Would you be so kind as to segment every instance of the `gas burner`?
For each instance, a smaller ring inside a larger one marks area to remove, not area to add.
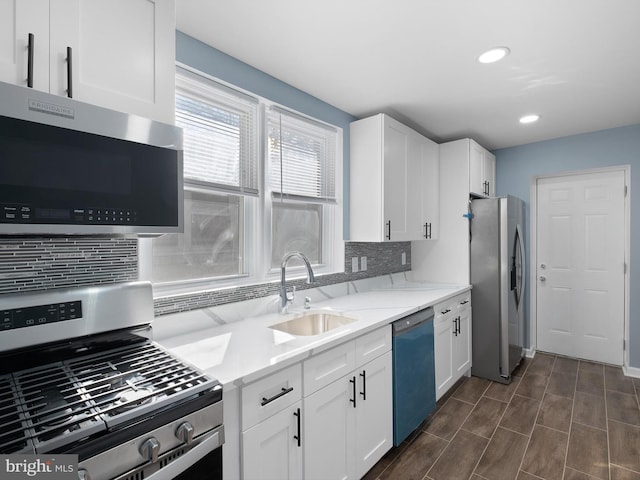
[[[130,389],[117,393],[113,404],[115,408],[113,409],[112,413],[116,415],[143,405],[149,404],[155,401],[156,397],[151,388],[142,387],[140,388]]]
[[[44,408],[38,412],[37,416],[39,425],[43,428],[60,426],[73,420],[74,414],[73,409],[68,405],[69,403],[61,393],[57,390],[45,390],[41,392],[41,400],[44,405]]]

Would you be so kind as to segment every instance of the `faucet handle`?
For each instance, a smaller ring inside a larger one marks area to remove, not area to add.
[[[294,286],[293,285],[292,290],[290,293],[286,293],[287,300],[291,302],[295,299],[296,286]]]

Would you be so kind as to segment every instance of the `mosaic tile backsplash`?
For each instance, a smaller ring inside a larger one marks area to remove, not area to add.
[[[301,290],[378,276],[386,274],[411,271],[411,242],[391,242],[381,243],[347,242],[345,246],[345,273],[316,276],[316,282],[312,285],[306,284],[305,278],[286,282],[288,286],[296,286],[296,290]],[[267,283],[200,292],[196,294],[187,294],[157,298],[154,302],[156,316],[252,299],[279,294],[279,281]],[[362,256],[367,256],[367,271],[352,272],[352,258],[357,256],[359,260]],[[406,254],[406,263],[402,264],[402,252]]]
[[[24,238],[0,238],[0,294],[23,292],[68,287],[116,283],[138,280],[138,244],[136,239],[91,237],[24,237]],[[347,242],[345,246],[345,272],[317,277],[314,285],[307,285],[304,279],[288,281],[288,285],[294,285],[301,290],[411,270],[411,242],[370,243],[358,242]],[[157,298],[154,302],[156,316],[252,299],[277,294],[279,290],[279,282],[268,283]],[[352,272],[352,260],[354,256],[358,258],[358,272]],[[362,272],[361,258],[367,256],[367,270]],[[403,252],[406,263],[402,264]]]
[[[0,294],[32,291],[68,287],[124,282],[137,280],[138,273],[137,258],[137,239],[89,237],[25,237],[23,238],[0,238]]]

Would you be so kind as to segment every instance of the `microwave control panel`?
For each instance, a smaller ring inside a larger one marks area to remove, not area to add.
[[[84,225],[136,225],[137,218],[136,211],[131,209],[115,208],[52,208],[34,207],[30,205],[18,204],[0,204],[0,223],[20,223],[53,224],[61,223],[66,224],[70,223]]]

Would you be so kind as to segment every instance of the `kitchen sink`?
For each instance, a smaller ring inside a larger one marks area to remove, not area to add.
[[[356,321],[356,319],[345,317],[336,313],[322,312],[317,312],[313,313],[308,313],[290,320],[271,325],[270,328],[298,336],[312,336],[322,334],[339,327]]]

